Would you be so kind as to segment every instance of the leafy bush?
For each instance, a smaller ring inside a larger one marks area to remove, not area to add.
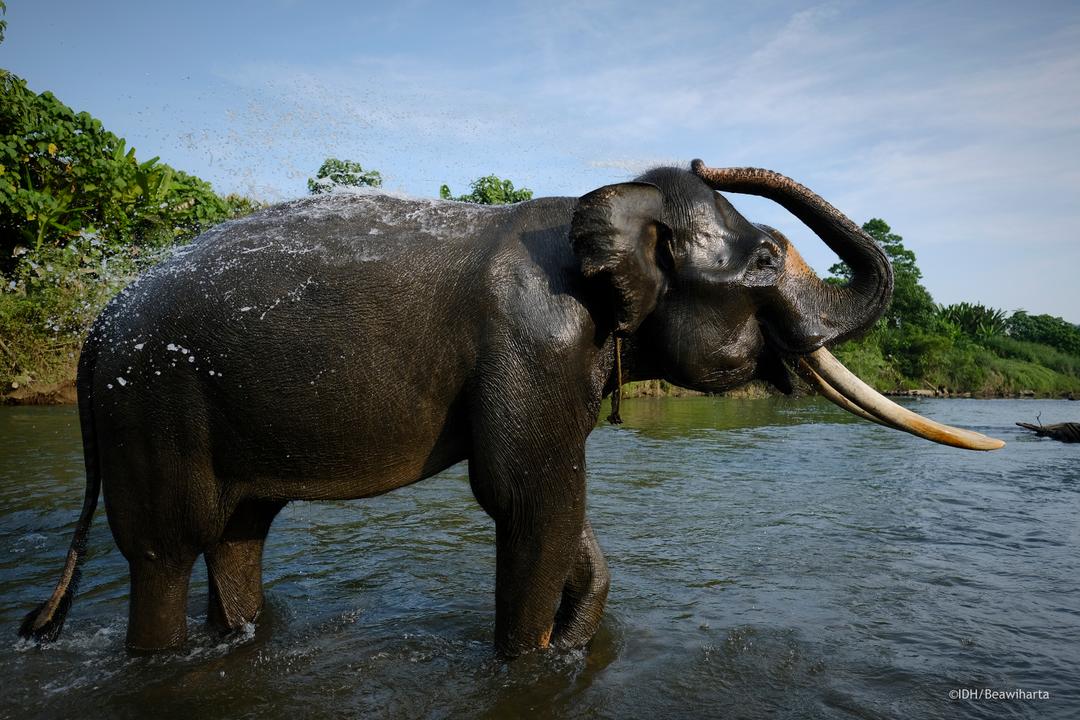
[[[945,307],[936,307],[929,292],[923,287],[914,252],[904,247],[902,239],[881,219],[871,219],[862,228],[880,244],[893,265],[895,285],[892,301],[881,319],[864,339],[846,343],[835,349],[837,356],[852,370],[880,389],[937,387],[988,394],[1025,392],[1052,394],[1080,390],[1080,330],[1058,317],[1030,316],[1020,310],[1008,319],[1002,310],[965,302]],[[851,278],[850,269],[842,262],[829,269],[835,276],[828,281],[839,284]]]
[[[1065,352],[1044,344],[1020,340],[1005,336],[1001,336],[987,339],[984,344],[997,355],[1004,358],[1016,359],[1043,366],[1064,374],[1080,377],[1080,356]]]
[[[1007,394],[1030,392],[1045,396],[1080,392],[1080,380],[1075,376],[1066,375],[1044,366],[1021,360],[990,355],[988,371],[991,377],[992,392]]]
[[[364,186],[381,187],[382,183],[381,174],[377,171],[365,171],[359,163],[328,157],[319,168],[315,178],[309,178],[307,183],[310,194],[320,194],[332,192],[335,188],[346,187],[360,187]]]
[[[105,130],[100,121],[83,112],[77,113],[49,93],[34,94],[23,79],[0,69],[0,357],[0,380],[5,385],[70,378],[82,336],[105,303],[140,271],[165,254],[169,247],[188,240],[219,221],[249,213],[260,204],[241,195],[218,196],[207,182],[174,169],[154,158],[140,162],[124,140]]]
[[[140,163],[123,139],[104,129],[100,121],[84,112],[76,113],[48,92],[37,94],[29,90],[24,79],[0,70],[0,271],[10,271],[20,254],[41,252],[47,246],[59,247],[81,232],[95,233],[101,243],[114,250],[131,243],[158,246],[188,239],[210,226],[232,216],[239,209],[217,195],[208,183],[159,162],[156,157]]]
[[[951,323],[968,336],[973,338],[984,339],[1004,335],[1007,328],[1007,319],[1004,311],[986,307],[980,304],[962,303],[939,307],[938,313],[941,318]]]
[[[156,263],[170,251],[165,248],[143,250],[137,246],[115,249],[107,247],[96,233],[82,233],[70,239],[64,247],[47,246],[31,256],[24,256],[0,289],[0,334],[4,339],[0,352],[0,376],[7,386],[27,385],[32,382],[56,382],[73,376],[75,360],[85,332],[109,299],[125,286],[142,270]]]
[[[440,188],[440,199],[491,205],[510,204],[530,200],[533,194],[532,190],[525,188],[515,189],[513,183],[509,180],[502,179],[494,175],[489,175],[477,179],[470,185],[472,190],[469,194],[453,197],[450,190],[449,186],[444,184]]]

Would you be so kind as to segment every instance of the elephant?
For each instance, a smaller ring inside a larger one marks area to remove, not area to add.
[[[585,647],[599,627],[610,583],[609,570],[586,514],[585,444],[605,398],[627,381],[658,378],[694,390],[717,393],[759,378],[791,393],[796,368],[843,407],[867,419],[960,447],[994,449],[1002,442],[910,415],[860,383],[824,349],[868,330],[891,300],[892,266],[876,242],[826,201],[779,172],[750,168],[714,169],[694,160],[690,167],[656,167],[632,181],[606,185],[579,197],[549,197],[498,207],[366,193],[322,195],[291,201],[212,228],[119,293],[95,321],[78,360],[77,391],[87,481],[84,503],[59,582],[50,598],[27,616],[19,632],[42,643],[58,637],[75,590],[100,489],[114,539],[130,567],[127,647],[137,651],[160,651],[185,643],[188,584],[193,565],[202,554],[209,579],[208,623],[227,633],[255,620],[263,606],[262,551],[272,521],[288,501],[368,498],[408,485],[465,460],[473,496],[494,521],[496,547],[494,644],[507,659],[536,649]],[[790,210],[854,270],[844,287],[820,281],[781,232],[746,220],[720,191],[761,195]]]
[[[1046,425],[1017,422],[1017,426],[1030,430],[1036,433],[1038,437],[1048,437],[1062,442],[1069,443],[1080,442],[1080,423],[1058,423]]]

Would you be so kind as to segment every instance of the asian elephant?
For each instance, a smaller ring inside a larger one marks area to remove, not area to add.
[[[130,568],[129,648],[157,650],[184,642],[189,575],[199,555],[205,556],[210,586],[208,620],[228,631],[255,619],[262,605],[262,547],[274,517],[288,501],[365,498],[408,485],[467,459],[472,492],[495,523],[497,548],[495,643],[508,658],[534,648],[583,646],[598,630],[610,577],[586,513],[585,444],[604,398],[625,381],[656,378],[701,391],[721,391],[760,377],[789,392],[795,365],[835,400],[863,417],[959,446],[991,450],[1001,442],[906,415],[839,368],[823,348],[869,329],[891,299],[892,267],[878,244],[823,199],[781,174],[759,169],[709,169],[696,160],[689,169],[667,167],[575,197],[552,197],[501,207],[366,194],[323,195],[288,202],[215,227],[134,282],[107,306],[89,333],[78,364],[77,384],[87,480],[84,505],[59,583],[49,600],[26,617],[20,633],[43,641],[57,637],[74,593],[100,488],[112,533]],[[819,281],[781,232],[745,220],[718,190],[760,195],[778,202],[807,225],[854,270],[848,286]]]

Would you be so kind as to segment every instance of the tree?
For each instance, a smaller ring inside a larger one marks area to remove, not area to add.
[[[892,300],[882,319],[888,327],[899,328],[906,324],[913,325],[927,325],[936,315],[937,308],[929,292],[920,282],[922,275],[916,263],[915,253],[904,246],[902,237],[892,232],[890,227],[883,219],[873,218],[861,226],[883,249],[892,264],[894,277],[894,287]],[[836,276],[837,281],[849,281],[853,275],[847,263],[840,262],[830,267],[829,272]]]
[[[1007,322],[1008,335],[1016,339],[1048,345],[1064,352],[1080,355],[1080,328],[1066,321],[1062,318],[1048,315],[1031,315],[1023,310],[1016,310]]]
[[[125,140],[104,129],[102,123],[85,112],[77,113],[48,92],[38,94],[28,88],[26,81],[9,72],[0,71],[0,272],[10,271],[19,247],[37,253],[48,247],[60,247],[82,231],[101,233],[101,242],[112,248],[136,244],[161,245],[191,237],[207,227],[230,217],[230,208],[205,181],[176,170],[154,158],[140,162]]]
[[[309,178],[307,182],[310,194],[317,194],[328,193],[339,187],[382,187],[382,175],[376,170],[365,171],[359,163],[351,161],[328,157],[319,168],[315,178]]]
[[[939,314],[942,318],[954,325],[971,338],[981,340],[1005,334],[1007,326],[1005,313],[1001,310],[967,302],[961,302],[957,304],[939,307]]]
[[[494,175],[489,175],[477,179],[471,183],[472,193],[456,197],[452,196],[449,186],[444,183],[440,188],[440,199],[491,205],[510,204],[530,200],[533,194],[532,190],[525,188],[515,189],[512,181],[502,179]]]
[[[940,388],[981,393],[1013,393],[1028,389],[1047,394],[1075,391],[1080,385],[1080,327],[1047,315],[1033,316],[1019,310],[1006,320],[1002,310],[965,302],[938,308],[922,283],[914,252],[905,247],[902,240],[882,219],[874,218],[861,227],[882,247],[894,271],[894,290],[891,302],[880,320],[863,338],[843,343],[833,349],[840,361],[877,387]],[[851,270],[843,263],[832,265],[827,283],[841,284],[851,279]]]

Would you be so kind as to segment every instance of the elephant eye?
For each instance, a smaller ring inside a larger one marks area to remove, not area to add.
[[[764,239],[760,243],[754,252],[752,264],[755,269],[762,270],[776,270],[779,266],[779,259],[781,252],[777,244],[770,239]]]
[[[756,269],[763,270],[776,268],[776,261],[773,255],[764,250],[760,250],[756,253],[755,264]]]

